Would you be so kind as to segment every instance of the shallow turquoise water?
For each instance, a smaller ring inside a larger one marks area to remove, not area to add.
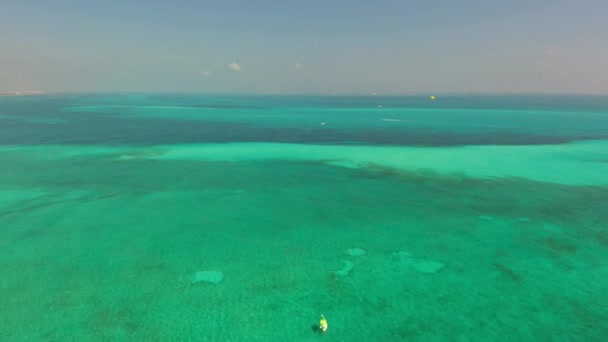
[[[0,270],[0,340],[216,340],[221,341],[318,340],[356,341],[389,340],[602,340],[608,333],[608,165],[608,99],[599,97],[447,96],[432,102],[424,97],[319,97],[170,95],[165,94],[95,95],[70,94],[58,96],[0,97]],[[218,283],[195,280],[200,271],[218,271],[225,277]],[[324,313],[330,328],[323,335],[312,329]]]

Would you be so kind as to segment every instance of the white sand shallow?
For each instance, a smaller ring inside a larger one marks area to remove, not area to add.
[[[421,172],[428,171],[446,175],[459,175],[463,177],[487,178],[517,177],[538,181],[574,185],[608,185],[608,141],[602,140],[559,145],[433,147],[367,146],[313,145],[298,144],[260,143],[199,144],[143,147],[113,147],[55,146],[35,147],[1,147],[0,153],[21,152],[29,151],[36,157],[45,159],[68,158],[87,156],[113,157],[123,160],[190,160],[231,162],[280,160],[304,162],[321,162],[342,167],[354,168],[383,167],[412,172]]]

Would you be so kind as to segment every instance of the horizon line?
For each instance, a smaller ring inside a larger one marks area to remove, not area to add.
[[[588,93],[566,92],[492,92],[474,91],[452,92],[393,92],[389,93],[369,92],[318,92],[320,93],[310,92],[285,93],[279,92],[221,92],[199,91],[134,91],[116,90],[114,91],[0,91],[0,96],[33,96],[56,95],[88,95],[111,94],[170,94],[209,95],[240,96],[317,96],[338,97],[342,96],[346,97],[350,96],[369,97],[382,97],[433,96],[588,96],[607,97],[608,93]]]

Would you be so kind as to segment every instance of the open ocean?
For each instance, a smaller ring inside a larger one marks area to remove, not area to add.
[[[226,96],[175,94],[67,94],[0,97],[0,341],[604,341],[608,333],[608,97],[580,96],[438,96],[434,102],[426,96]],[[328,330],[323,334],[317,330],[321,313],[328,319]]]

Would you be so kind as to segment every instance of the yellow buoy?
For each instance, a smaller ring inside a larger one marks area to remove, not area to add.
[[[436,100],[436,97],[433,95],[432,95],[428,98],[431,98],[429,99],[433,101]]]

